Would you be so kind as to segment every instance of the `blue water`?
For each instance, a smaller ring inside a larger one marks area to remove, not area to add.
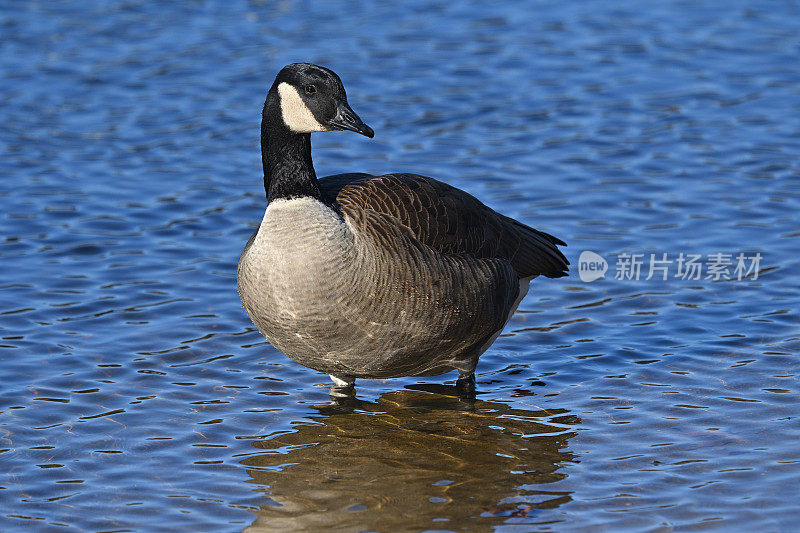
[[[0,17],[0,531],[205,531],[336,530],[661,531],[698,529],[788,531],[800,528],[796,500],[800,488],[798,214],[800,210],[800,7],[790,2],[535,2],[409,2],[1,2]],[[261,104],[277,70],[293,60],[330,66],[343,78],[353,108],[377,132],[374,140],[343,132],[313,136],[317,173],[414,171],[444,180],[479,196],[488,205],[569,242],[570,278],[537,280],[504,334],[482,358],[478,368],[478,401],[473,405],[436,386],[456,376],[359,381],[357,401],[330,406],[327,377],[292,363],[263,340],[242,311],[234,285],[237,256],[264,210],[258,138]],[[699,254],[706,270],[717,253],[761,258],[749,275],[686,279],[676,275],[679,254]],[[605,279],[581,282],[578,258],[589,249],[609,263]],[[640,279],[623,274],[624,254],[643,254]],[[650,254],[673,261],[666,275],[648,276]]]

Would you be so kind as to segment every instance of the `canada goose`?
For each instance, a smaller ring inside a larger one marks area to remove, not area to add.
[[[434,375],[457,369],[459,389],[474,392],[474,373],[479,356],[494,342],[528,290],[529,281],[536,276],[565,277],[568,261],[557,247],[565,242],[497,213],[463,191],[429,177],[404,173],[375,176],[362,173],[340,174],[317,179],[312,163],[310,133],[345,129],[373,138],[374,132],[350,108],[341,79],[329,69],[302,62],[284,66],[270,88],[262,111],[261,142],[264,183],[268,202],[262,223],[246,244],[238,263],[237,286],[244,308],[261,333],[280,351],[300,364],[329,374],[336,387],[351,388],[355,379]]]

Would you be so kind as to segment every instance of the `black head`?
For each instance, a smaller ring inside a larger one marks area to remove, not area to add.
[[[278,100],[283,123],[291,131],[297,133],[306,133],[337,130],[348,130],[373,138],[375,132],[361,120],[348,104],[344,87],[339,77],[332,71],[326,68],[306,63],[295,63],[286,66],[278,74],[270,91]]]

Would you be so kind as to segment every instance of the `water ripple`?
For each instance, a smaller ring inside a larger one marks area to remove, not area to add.
[[[1,9],[0,100],[0,428],[0,529],[260,531],[325,527],[352,529],[645,530],[687,528],[796,530],[794,494],[800,477],[797,455],[798,350],[797,215],[800,202],[800,109],[797,6],[779,2],[666,2],[643,9],[620,2],[521,5],[415,0],[404,3],[292,3],[158,4],[137,2],[29,3]],[[342,133],[314,137],[317,174],[410,170],[444,179],[504,212],[565,239],[573,266],[584,249],[599,253],[611,264],[605,279],[586,284],[577,277],[537,281],[507,329],[478,365],[478,402],[460,402],[444,378],[364,381],[357,402],[330,404],[326,377],[293,364],[264,341],[242,311],[235,290],[235,260],[264,210],[257,128],[265,91],[279,66],[300,59],[326,64],[342,75],[354,108],[377,132],[372,142]],[[710,254],[761,253],[757,279],[615,279],[614,263],[624,254]]]

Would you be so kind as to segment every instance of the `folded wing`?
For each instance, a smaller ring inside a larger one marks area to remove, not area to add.
[[[534,229],[494,211],[466,192],[431,178],[413,174],[402,173],[373,176],[366,174],[343,174],[326,177],[319,181],[325,200],[350,217],[359,220],[368,212],[389,216],[412,232],[420,242],[444,254],[465,255],[477,258],[507,259],[521,279],[541,275],[553,278],[567,275],[569,262],[556,246],[566,244],[556,237]]]

